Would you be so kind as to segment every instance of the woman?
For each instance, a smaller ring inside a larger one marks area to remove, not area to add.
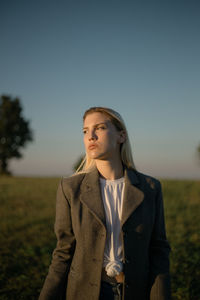
[[[124,123],[120,115],[112,109],[99,107],[93,107],[86,111],[83,118],[83,130],[86,155],[83,164],[83,170],[68,178],[63,178],[60,183],[57,194],[55,230],[57,238],[57,245],[54,251],[49,271],[39,298],[41,300],[59,299],[76,300],[110,300],[115,299],[122,300],[162,300],[170,299],[169,264],[169,256],[170,248],[166,238],[161,187],[159,181],[136,171],[132,157],[128,134]]]

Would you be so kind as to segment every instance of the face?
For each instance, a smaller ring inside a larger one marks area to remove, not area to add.
[[[89,157],[93,159],[108,160],[112,159],[113,157],[120,156],[120,144],[125,141],[125,135],[124,131],[117,131],[116,127],[113,125],[108,117],[102,113],[98,112],[94,112],[87,115],[85,119],[83,127],[84,141],[85,148],[87,153]]]

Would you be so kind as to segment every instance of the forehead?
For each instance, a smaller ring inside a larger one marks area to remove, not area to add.
[[[84,122],[84,126],[95,125],[93,124],[104,123],[110,121],[110,119],[105,114],[98,112],[95,112],[88,114],[85,119]]]

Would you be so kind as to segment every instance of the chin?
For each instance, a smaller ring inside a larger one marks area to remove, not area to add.
[[[98,160],[99,159],[100,160],[104,158],[104,154],[100,154],[95,153],[87,155],[89,156],[89,158],[93,159],[97,159]]]
[[[89,152],[88,157],[92,159],[97,159],[99,155],[98,155],[95,153],[90,153]]]

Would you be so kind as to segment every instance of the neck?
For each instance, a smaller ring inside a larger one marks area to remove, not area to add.
[[[124,173],[123,172],[123,166],[121,160],[118,160],[114,162],[113,161],[101,160],[96,160],[96,166],[99,172],[102,177],[108,180],[113,180],[118,179],[122,177],[123,177]]]

